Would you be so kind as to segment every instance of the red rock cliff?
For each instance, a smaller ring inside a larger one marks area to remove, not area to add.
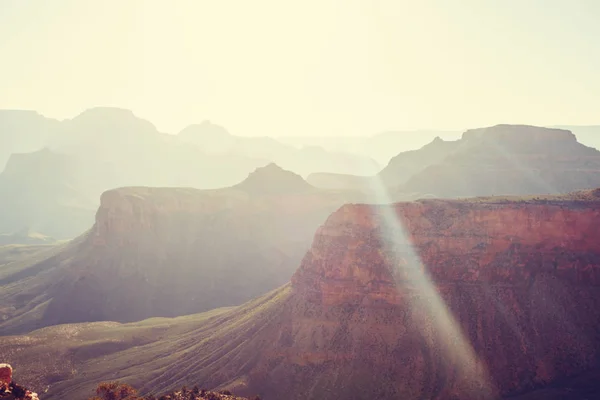
[[[325,376],[333,365],[361,381],[356,371],[373,375],[375,390],[382,392],[381,398],[422,398],[449,399],[488,398],[522,392],[598,367],[600,360],[600,243],[597,238],[600,225],[600,201],[592,196],[587,202],[562,199],[534,201],[428,201],[390,206],[347,205],[332,215],[316,234],[313,245],[292,280],[293,296],[307,302],[288,328],[290,348],[284,351],[289,363],[322,368]]]
[[[425,201],[398,205],[384,212],[384,208],[365,205],[346,206],[334,213],[316,233],[312,248],[292,280],[297,288],[303,287],[319,296],[328,304],[341,304],[352,298],[363,301],[375,296],[391,304],[398,304],[396,284],[411,285],[409,269],[426,267],[429,276],[436,284],[478,283],[511,285],[527,283],[538,273],[547,273],[560,279],[580,285],[600,285],[600,246],[597,236],[600,228],[600,206],[574,205],[563,202],[547,203],[466,203],[446,201]],[[348,292],[336,294],[337,288],[356,289],[355,293]],[[381,294],[389,289],[389,297]]]

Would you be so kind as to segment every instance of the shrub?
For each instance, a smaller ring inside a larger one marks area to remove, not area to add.
[[[96,390],[97,397],[92,398],[92,400],[134,400],[138,399],[137,391],[129,385],[118,382],[106,382],[99,384]]]

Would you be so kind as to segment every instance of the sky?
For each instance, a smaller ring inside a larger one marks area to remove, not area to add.
[[[278,136],[367,135],[389,130],[436,129],[460,130],[503,123],[600,125],[600,1],[594,0],[301,0],[187,0],[167,1],[139,0],[0,0],[0,109],[34,109],[51,118],[71,118],[86,109],[97,106],[113,106],[131,109],[135,114],[154,123],[163,132],[176,133],[189,124],[207,120],[226,126],[233,134]]]

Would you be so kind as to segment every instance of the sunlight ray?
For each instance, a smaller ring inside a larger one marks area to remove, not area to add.
[[[379,177],[375,176],[370,182],[370,191],[373,206],[382,217],[380,221],[381,225],[381,246],[387,253],[392,255],[395,270],[392,271],[398,291],[411,293],[411,306],[416,313],[424,312],[434,325],[433,330],[434,340],[440,342],[443,355],[449,363],[449,368],[455,368],[460,377],[466,380],[472,393],[476,393],[484,396],[494,392],[486,367],[478,358],[468,339],[464,335],[460,326],[440,295],[420,257],[411,242],[410,236],[404,226],[401,216],[397,214],[391,196]]]

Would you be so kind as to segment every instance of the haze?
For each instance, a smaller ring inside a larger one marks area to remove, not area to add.
[[[600,55],[598,48],[600,4],[594,1],[472,1],[448,2],[441,0],[406,1],[343,1],[325,0],[296,2],[275,0],[237,1],[117,1],[87,2],[71,0],[41,1],[4,0],[0,4],[0,108],[32,109],[57,119],[70,118],[87,108],[97,106],[114,106],[132,109],[138,116],[152,120],[162,132],[176,133],[190,123],[210,119],[224,125],[234,134],[287,136],[310,135],[363,135],[390,129],[461,129],[507,122],[540,125],[597,123],[597,105],[600,100]]]

